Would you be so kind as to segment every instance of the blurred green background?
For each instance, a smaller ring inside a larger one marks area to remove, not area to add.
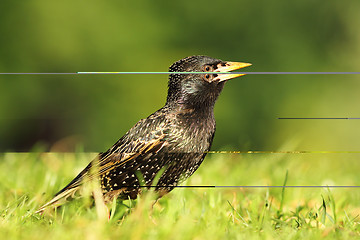
[[[58,1],[30,0],[26,1],[5,1],[0,4],[0,72],[67,72],[90,71],[166,71],[173,62],[189,55],[207,55],[225,60],[250,62],[254,65],[245,71],[360,71],[360,10],[360,0],[341,1],[286,0],[272,1],[229,0],[224,2],[203,0],[163,1]],[[0,75],[0,151],[27,151],[39,148],[52,151],[72,151],[79,148],[85,151],[104,151],[109,147],[140,119],[146,117],[165,104],[167,85],[167,75]],[[248,75],[228,82],[216,105],[217,131],[212,150],[359,150],[360,120],[278,120],[277,117],[360,117],[360,75]]]

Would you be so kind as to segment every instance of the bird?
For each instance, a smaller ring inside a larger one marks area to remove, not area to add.
[[[226,73],[228,72],[250,66],[250,63],[226,61],[202,55],[197,55],[184,58],[172,64],[169,69],[168,91],[165,105],[161,108],[146,118],[139,121],[107,151],[100,153],[67,185],[61,190],[48,202],[39,208],[38,212],[42,212],[50,206],[56,207],[73,198],[86,182],[95,179],[99,181],[103,198],[107,203],[117,199],[136,199],[141,192],[143,187],[153,187],[159,198],[173,190],[179,184],[192,175],[200,166],[211,147],[214,137],[216,126],[214,114],[214,105],[226,82],[230,79],[245,75],[241,73]],[[160,173],[156,186],[152,186],[154,179]]]

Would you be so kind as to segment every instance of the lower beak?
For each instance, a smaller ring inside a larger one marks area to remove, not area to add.
[[[246,75],[244,74],[223,74],[223,72],[228,72],[246,67],[253,65],[249,63],[237,62],[226,62],[225,64],[223,63],[219,63],[217,67],[219,67],[213,72],[220,72],[220,74],[212,81],[220,81],[218,82],[224,81],[241,76]]]

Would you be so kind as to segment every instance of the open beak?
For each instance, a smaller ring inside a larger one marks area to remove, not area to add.
[[[253,65],[249,63],[237,62],[225,62],[225,64],[223,63],[219,63],[217,67],[219,67],[213,72],[221,72],[219,73],[234,71],[232,70],[236,70]],[[220,81],[218,82],[224,81],[241,76],[246,75],[244,74],[218,74],[218,76],[212,81]]]

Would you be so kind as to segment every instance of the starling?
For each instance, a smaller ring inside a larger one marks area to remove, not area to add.
[[[167,100],[165,106],[137,123],[107,151],[99,154],[96,158],[65,187],[55,195],[53,199],[41,207],[37,212],[41,212],[50,205],[61,205],[65,199],[70,198],[78,191],[83,183],[92,179],[98,179],[106,203],[117,198],[126,199],[135,199],[141,192],[141,186],[151,186],[155,177],[159,171],[163,171],[156,184],[155,190],[160,197],[169,192],[181,182],[193,174],[199,167],[210,148],[214,137],[215,129],[215,120],[213,111],[215,102],[223,88],[226,81],[245,74],[216,74],[216,72],[227,72],[252,65],[247,63],[223,61],[206,56],[190,56],[176,62],[169,68],[169,72],[173,72],[169,76]],[[184,74],[180,72],[191,72]]]

